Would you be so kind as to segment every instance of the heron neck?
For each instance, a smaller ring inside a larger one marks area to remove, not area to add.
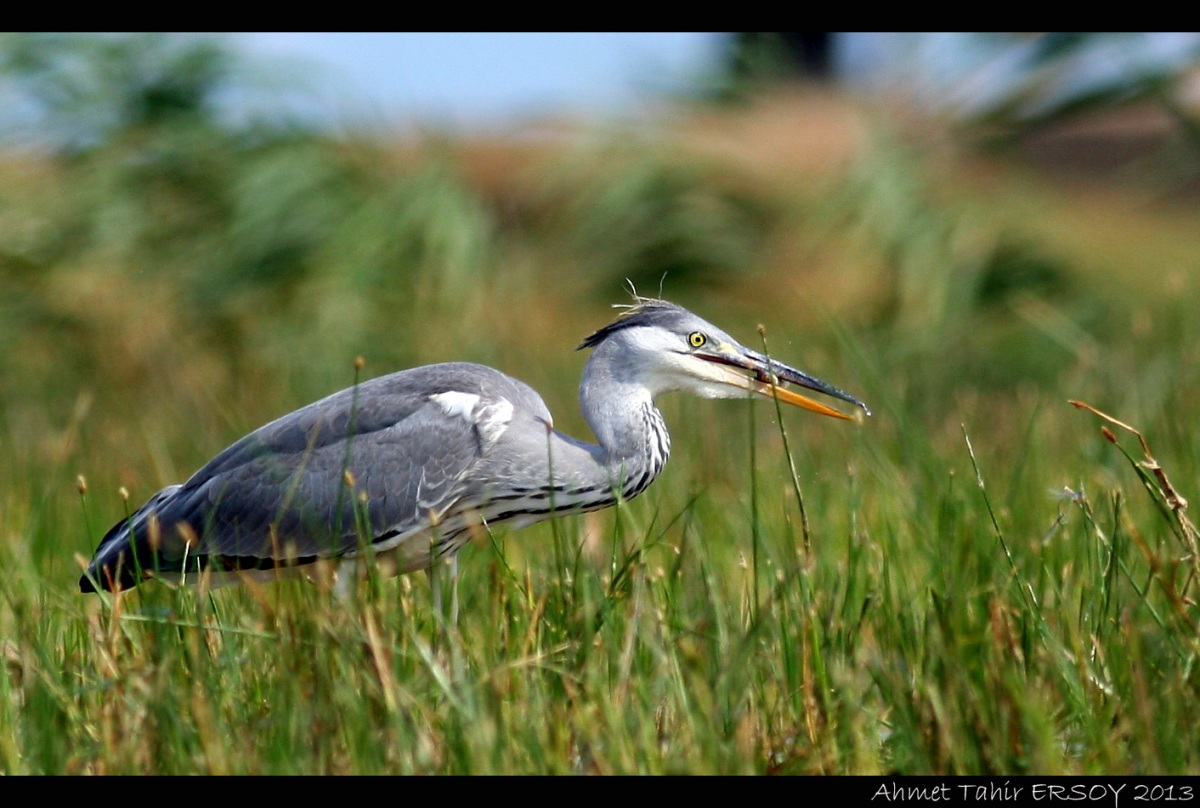
[[[581,408],[586,421],[596,437],[600,450],[596,459],[604,468],[613,484],[619,486],[627,497],[640,493],[661,471],[669,455],[670,441],[662,415],[654,403],[653,394],[645,385],[631,380],[623,373],[616,354],[603,344],[595,349],[586,366],[581,385]]]

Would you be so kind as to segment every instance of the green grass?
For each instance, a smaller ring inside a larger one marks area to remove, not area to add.
[[[689,180],[666,189],[585,170],[586,200],[621,199],[602,210],[639,252],[657,238],[636,205],[670,212],[672,261],[725,238],[707,230],[731,221],[739,246],[672,296],[754,346],[762,322],[773,354],[861,396],[876,413],[860,427],[759,403],[662,400],[674,447],[666,473],[641,497],[609,512],[481,536],[460,555],[461,620],[450,627],[434,613],[425,576],[366,581],[349,601],[302,581],[208,591],[150,584],[118,597],[79,596],[77,555],[88,556],[105,529],[164,484],[180,480],[245,431],[352,381],[354,356],[366,355],[365,377],[446,358],[488,362],[535,385],[567,432],[588,436],[573,403],[583,356],[569,351],[625,294],[578,278],[603,248],[594,205],[547,213],[577,176],[528,178],[562,165],[557,154],[486,181],[470,173],[469,145],[388,157],[383,149],[306,142],[300,152],[225,154],[209,179],[246,160],[224,203],[201,204],[167,183],[170,233],[130,182],[117,212],[141,222],[142,236],[123,243],[105,200],[121,162],[5,166],[0,278],[11,293],[0,305],[0,654],[0,769],[8,773],[1200,773],[1197,566],[1187,514],[1166,498],[1135,437],[1066,402],[1079,398],[1141,430],[1179,495],[1197,497],[1200,326],[1194,316],[1196,213],[1184,206],[1139,210],[1124,196],[1064,192],[994,167],[980,189],[971,164],[933,164],[884,141],[846,171],[805,185],[786,173],[759,187],[709,157],[692,173],[686,148],[648,148],[638,171]],[[737,216],[689,218],[696,191],[722,172],[729,188],[755,188]],[[295,221],[285,191],[308,200]],[[729,260],[753,265],[718,282]]]
[[[1191,565],[1169,519],[1147,519],[1159,504],[1137,488],[1133,469],[1112,490],[1052,500],[1033,460],[1004,487],[976,437],[974,466],[965,440],[949,457],[927,455],[920,464],[873,457],[871,429],[825,439],[846,445],[845,468],[821,473],[798,458],[812,544],[806,553],[795,492],[779,440],[749,439],[743,404],[695,403],[708,422],[725,422],[737,491],[697,482],[687,458],[698,435],[686,433],[667,476],[646,495],[604,518],[576,518],[483,539],[463,552],[460,624],[450,628],[432,613],[425,577],[369,581],[347,602],[303,581],[211,592],[149,585],[133,594],[86,598],[72,593],[72,564],[34,561],[31,542],[7,542],[0,559],[8,676],[1,685],[4,769],[14,773],[70,772],[821,773],[1194,772],[1197,732],[1187,717],[1196,687]],[[771,418],[768,404],[758,406],[753,427]],[[1095,424],[1080,417],[1079,434],[1093,436]],[[794,440],[800,416],[784,414]]]

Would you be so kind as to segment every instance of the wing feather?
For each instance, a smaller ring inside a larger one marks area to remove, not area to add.
[[[264,568],[291,561],[304,562],[356,552],[363,543],[417,529],[438,518],[462,496],[471,473],[502,433],[514,409],[509,397],[535,409],[538,418],[550,416],[532,389],[488,367],[458,363],[423,367],[382,377],[336,394],[267,424],[221,452],[182,485],[159,491],[130,520],[122,520],[104,537],[87,573],[107,588],[109,579],[118,578],[125,587],[143,578],[134,569],[178,571],[185,558],[200,565],[219,559],[224,566]],[[471,413],[450,413],[432,397],[452,390],[479,398]],[[159,530],[151,531],[151,513],[157,518]],[[92,590],[87,574],[80,588]]]

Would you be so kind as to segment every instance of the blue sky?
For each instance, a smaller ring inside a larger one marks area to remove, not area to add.
[[[313,90],[307,104],[315,116],[389,127],[431,123],[465,128],[511,124],[546,114],[627,114],[659,95],[684,86],[718,66],[724,35],[705,33],[239,33],[233,41],[267,73],[282,82],[300,80]]]
[[[489,128],[518,130],[547,117],[633,117],[659,99],[698,89],[721,72],[730,34],[661,32],[644,33],[242,33],[221,36],[244,55],[247,69],[223,99],[231,116],[282,106],[319,126],[385,132],[427,127],[450,133]],[[1008,38],[961,34],[846,33],[835,38],[832,56],[837,75],[846,87],[895,99],[907,97],[941,113],[978,113],[1005,101],[1015,90],[1034,94],[1030,106],[1053,104],[1125,78],[1200,62],[1200,34],[1111,35],[1091,37],[1091,47],[1051,73],[1038,72],[1038,43],[1031,37]],[[11,81],[0,81],[0,134],[12,139],[24,129],[44,139],[36,105]]]
[[[270,81],[289,89],[303,82],[311,91],[291,106],[322,122],[389,129],[432,125],[450,130],[518,126],[545,115],[629,115],[671,92],[693,88],[720,69],[728,33],[247,33],[234,35],[234,41]],[[1033,38],[1006,38],[956,34],[847,33],[838,35],[832,57],[841,78],[852,87],[920,97],[932,107],[970,113],[1000,102],[1029,67],[1038,46]],[[1040,92],[1046,103],[1161,65],[1194,62],[1200,50],[1197,34],[1152,34],[1094,37],[1091,48],[1043,82]]]

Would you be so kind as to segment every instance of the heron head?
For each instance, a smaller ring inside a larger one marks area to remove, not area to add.
[[[869,416],[870,412],[863,402],[836,387],[742,345],[727,333],[683,308],[662,300],[639,298],[637,304],[627,308],[617,320],[588,337],[579,347],[607,353],[616,375],[646,387],[653,395],[670,391],[685,391],[705,398],[731,398],[759,395],[829,416],[849,420],[853,417],[787,388],[789,383],[852,403]]]

